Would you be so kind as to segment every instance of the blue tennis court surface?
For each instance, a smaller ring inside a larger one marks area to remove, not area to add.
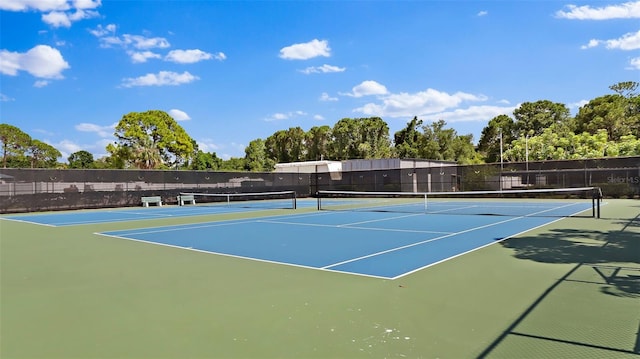
[[[557,220],[559,218],[523,216],[433,215],[381,212],[346,212],[320,211],[318,212],[239,220],[105,232],[101,235],[229,256],[323,270],[390,279],[398,278],[413,272]],[[591,208],[585,204],[585,210]]]
[[[51,226],[59,226],[80,225],[141,220],[157,219],[231,213],[274,209],[266,201],[264,206],[243,206],[240,204],[235,206],[219,205],[198,205],[151,207],[119,208],[100,210],[87,210],[67,212],[56,212],[29,214],[6,215],[0,217],[1,219],[5,219]],[[298,200],[298,207],[316,207],[316,201],[314,200]]]

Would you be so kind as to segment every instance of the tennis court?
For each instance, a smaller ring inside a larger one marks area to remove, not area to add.
[[[298,215],[276,216],[264,218],[209,222],[185,225],[155,227],[97,233],[102,235],[240,258],[382,278],[394,279],[536,228],[565,217],[583,214],[594,215],[593,201],[572,199],[542,201],[529,199],[502,200],[468,199],[456,192],[456,197],[426,202],[426,195],[411,196],[401,193],[382,193],[326,192],[331,199],[310,199],[293,202],[270,198],[257,201],[253,198],[231,202],[229,195],[213,198],[220,201],[191,206],[170,206],[150,208],[11,216],[5,218],[52,226],[89,225],[98,223],[194,216],[280,208],[295,209],[299,201],[301,208],[315,208],[326,210]],[[197,201],[207,197],[212,196],[203,194]],[[491,216],[477,215],[490,212]],[[438,214],[426,217],[426,213]]]
[[[331,211],[243,220],[202,223],[197,224],[103,232],[102,235],[212,253],[290,265],[391,279],[397,278],[440,262],[497,242],[557,220],[549,217],[535,217],[540,211],[549,212],[553,208],[557,212],[558,203],[549,203],[541,209],[537,204],[532,215],[500,216],[467,216],[461,220],[460,215],[444,214],[429,217],[424,214],[400,214],[388,212],[345,212]],[[573,202],[561,204],[561,208],[570,208],[574,212],[590,211],[589,203]],[[468,208],[468,203],[457,204],[461,208]],[[524,206],[521,201],[517,206],[521,211]]]
[[[92,225],[100,223],[121,222],[201,216],[227,214],[280,209],[294,209],[298,205],[292,192],[276,192],[285,195],[265,200],[254,200],[255,194],[250,200],[242,199],[234,202],[228,201],[229,195],[212,196],[217,199],[224,199],[220,202],[205,202],[198,205],[141,207],[135,208],[115,208],[111,209],[68,212],[54,212],[27,214],[5,215],[0,218],[4,219],[51,226]],[[299,206],[306,207],[316,207],[315,201],[302,201]],[[208,198],[210,195],[201,195]]]
[[[602,203],[602,218],[595,218],[591,198],[557,198],[542,200],[528,198],[472,199],[405,198],[387,193],[382,196],[325,196],[320,199],[298,199],[294,209],[208,203],[194,205],[59,212],[2,216],[0,222],[2,292],[2,358],[63,358],[76,357],[145,358],[223,357],[228,358],[384,358],[507,358],[564,357],[635,358],[640,352],[640,205],[637,200],[607,200]]]

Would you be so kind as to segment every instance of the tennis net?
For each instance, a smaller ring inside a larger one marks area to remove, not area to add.
[[[180,204],[190,201],[199,206],[219,206],[243,208],[272,209],[296,209],[297,205],[296,195],[296,191],[279,191],[275,192],[220,193],[180,193]],[[188,198],[188,201],[183,200]]]
[[[590,217],[600,217],[601,190],[597,187],[584,187],[580,188],[487,191],[443,192],[367,192],[345,191],[317,191],[318,210],[324,210],[396,212],[439,214],[494,215],[511,216]]]

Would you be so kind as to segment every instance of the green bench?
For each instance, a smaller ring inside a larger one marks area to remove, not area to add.
[[[179,195],[178,198],[178,203],[180,206],[184,206],[186,204],[184,203],[190,202],[190,203],[195,205],[196,203],[195,199],[193,195]]]
[[[162,200],[160,196],[149,196],[147,197],[142,197],[141,200],[144,207],[149,207],[149,204],[155,204],[159,206],[162,206]]]

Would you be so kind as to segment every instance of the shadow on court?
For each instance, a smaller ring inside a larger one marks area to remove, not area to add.
[[[616,358],[637,357],[640,352],[640,270],[640,215],[630,219],[615,219],[607,221],[614,230],[564,229],[553,229],[541,234],[508,239],[500,244],[512,251],[515,258],[550,264],[575,264],[575,266],[543,292],[514,322],[480,354],[479,358],[510,357],[512,353],[528,353],[532,356],[557,357],[585,357]]]

